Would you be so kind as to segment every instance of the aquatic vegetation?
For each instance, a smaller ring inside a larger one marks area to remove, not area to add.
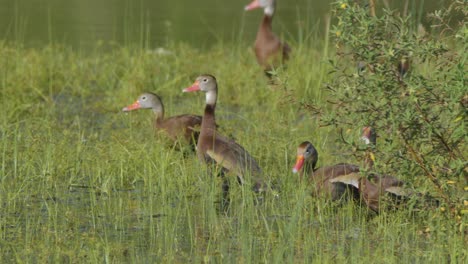
[[[451,206],[418,211],[409,206],[397,211],[383,211],[377,214],[355,202],[332,201],[319,197],[313,197],[297,175],[290,172],[295,160],[295,146],[306,140],[312,140],[320,155],[319,166],[344,162],[359,163],[350,147],[338,146],[339,130],[332,127],[322,127],[317,114],[323,114],[330,108],[327,104],[328,91],[322,87],[334,79],[326,62],[333,54],[327,46],[319,50],[306,41],[294,44],[294,52],[288,62],[288,67],[273,73],[274,84],[268,82],[251,53],[246,52],[250,43],[219,44],[206,51],[175,44],[165,47],[168,53],[128,47],[115,47],[110,51],[96,49],[87,53],[56,45],[34,49],[0,42],[0,99],[3,109],[0,119],[0,238],[0,258],[2,262],[211,262],[351,262],[362,263],[382,262],[401,263],[421,261],[440,262],[461,262],[466,259],[466,214],[453,214]],[[277,195],[266,195],[259,202],[248,185],[231,184],[229,208],[220,207],[222,179],[210,176],[194,154],[169,148],[165,142],[153,134],[151,110],[135,114],[122,113],[121,108],[143,91],[153,92],[164,98],[165,111],[169,117],[183,113],[203,114],[204,97],[183,95],[180,91],[201,73],[210,73],[216,76],[221,87],[216,119],[222,133],[239,141],[258,161],[269,181],[280,187]],[[362,126],[357,126],[347,134],[360,134]],[[415,65],[430,74],[433,69]],[[406,180],[419,187],[411,178]]]

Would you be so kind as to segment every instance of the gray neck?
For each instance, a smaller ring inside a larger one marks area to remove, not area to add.
[[[157,118],[162,118],[160,119],[164,118],[164,108],[162,104],[161,102],[161,104],[154,106],[152,109],[153,112]]]

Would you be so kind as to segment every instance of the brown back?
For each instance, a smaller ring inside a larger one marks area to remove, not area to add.
[[[393,187],[401,187],[404,183],[396,178],[392,176],[388,175],[377,175],[373,174],[368,178],[362,176],[359,186],[361,196],[366,204],[367,204],[369,208],[375,211],[379,211],[382,203],[384,199],[384,194],[386,193],[386,189]]]
[[[342,163],[331,166],[322,167],[316,170],[309,175],[309,181],[313,183],[318,193],[323,193],[330,196],[334,200],[340,199],[348,190],[353,192],[357,191],[352,187],[345,184],[337,183],[333,183],[329,181],[332,179],[341,176],[354,173],[359,173],[359,167],[355,165],[343,163]]]
[[[254,185],[254,189],[258,191],[265,186],[261,178],[261,170],[258,164],[255,160],[244,148],[234,141],[223,136],[216,131],[216,127],[210,120],[214,120],[214,106],[206,105],[202,128],[197,146],[197,156],[202,161],[209,164],[216,163],[223,167],[223,171],[232,173],[237,176],[239,181],[243,184],[245,181],[244,177],[248,175],[252,176],[252,181]]]
[[[166,132],[168,137],[174,141],[175,141],[181,138],[187,142],[195,143],[198,138],[199,133],[198,130],[202,123],[202,116],[185,114],[172,117],[165,119],[157,119],[155,125],[156,129],[162,130]]]

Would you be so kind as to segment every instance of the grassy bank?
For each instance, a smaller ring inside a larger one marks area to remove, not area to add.
[[[330,128],[319,128],[319,120],[302,107],[302,102],[326,105],[324,84],[330,77],[324,52],[305,46],[298,46],[286,70],[278,72],[281,85],[269,85],[256,64],[250,47],[221,45],[202,51],[181,45],[175,45],[158,51],[116,47],[110,51],[99,45],[91,53],[83,54],[60,46],[32,49],[0,44],[1,119],[0,232],[0,258],[2,262],[179,262],[307,262],[400,263],[405,262],[456,263],[466,261],[466,240],[462,224],[440,208],[417,212],[407,209],[377,215],[354,203],[338,205],[310,196],[309,191],[291,171],[297,144],[305,140],[313,141],[319,152],[321,165],[346,161],[359,163],[335,144],[336,132]],[[219,210],[220,179],[211,178],[192,153],[172,150],[163,139],[155,137],[151,127],[152,115],[150,111],[122,113],[121,108],[134,101],[142,91],[152,91],[162,96],[168,116],[185,113],[203,113],[204,97],[199,94],[182,94],[181,90],[191,84],[199,73],[210,73],[216,76],[220,85],[217,116],[222,132],[233,137],[257,159],[271,181],[279,182],[281,186],[279,197],[266,196],[262,203],[256,205],[249,187],[234,185],[231,195],[232,205],[227,212]],[[360,134],[360,128],[348,133]]]

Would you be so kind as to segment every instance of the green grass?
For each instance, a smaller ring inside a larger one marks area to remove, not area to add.
[[[466,261],[466,242],[464,226],[439,209],[420,212],[404,210],[376,215],[353,203],[338,205],[309,196],[310,190],[291,172],[297,144],[305,140],[313,141],[320,153],[320,164],[332,164],[344,161],[357,162],[341,152],[335,142],[337,132],[329,128],[319,128],[319,120],[301,107],[301,102],[325,104],[324,82],[329,78],[324,53],[298,43],[286,70],[279,71],[278,76],[286,85],[269,85],[255,61],[250,46],[239,44],[234,47],[224,44],[202,51],[181,45],[170,46],[168,56],[145,50],[116,47],[110,51],[99,45],[89,54],[82,54],[66,47],[54,46],[38,49],[29,49],[0,43],[1,126],[0,221],[0,262],[156,262],[161,263],[176,262],[329,263],[343,262],[362,263],[454,262],[459,263]],[[164,140],[154,136],[151,126],[152,113],[148,110],[123,114],[121,108],[130,103],[143,91],[152,91],[162,96],[168,116],[185,113],[203,113],[204,96],[200,94],[183,94],[181,90],[191,84],[196,76],[202,73],[212,73],[219,80],[219,101],[217,109],[217,119],[223,133],[232,136],[257,159],[270,180],[282,183],[279,198],[267,195],[261,204],[254,204],[254,195],[248,186],[232,185],[231,208],[226,212],[220,211],[220,179],[211,177],[192,153],[172,150]]]

